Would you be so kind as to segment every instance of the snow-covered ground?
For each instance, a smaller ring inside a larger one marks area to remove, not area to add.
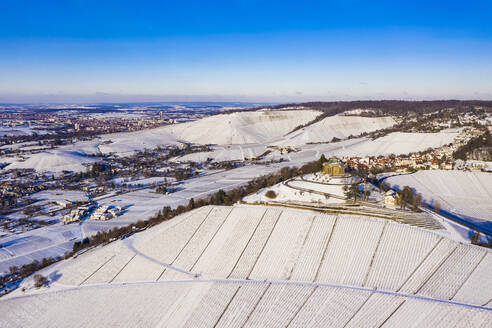
[[[306,181],[299,179],[294,179],[277,184],[271,187],[265,188],[254,194],[244,197],[243,201],[247,203],[267,203],[271,202],[294,203],[310,203],[316,205],[323,205],[345,203],[344,199],[329,196],[332,195],[340,197],[344,197],[343,185],[341,185],[339,179],[333,179],[330,182],[330,178],[320,174],[316,175],[310,174],[303,177]],[[275,197],[271,198],[266,195],[268,191],[272,191],[275,193]],[[337,183],[337,185],[324,184],[329,182],[333,183]],[[330,195],[324,195],[319,193],[325,193]],[[322,180],[324,182],[315,183]]]
[[[300,111],[268,111],[242,112],[212,116],[191,122],[134,132],[103,135],[93,140],[77,142],[60,148],[31,155],[24,162],[16,160],[6,168],[33,168],[40,171],[60,172],[64,170],[80,171],[85,169],[84,164],[96,161],[91,155],[114,153],[121,156],[126,156],[145,149],[153,149],[159,146],[174,145],[186,142],[201,144],[217,144],[211,152],[193,153],[174,160],[181,161],[204,161],[210,158],[218,162],[223,161],[251,159],[263,154],[269,145],[288,146],[295,146],[300,152],[281,155],[279,151],[273,151],[265,159],[277,159],[281,158],[301,163],[317,159],[321,153],[331,156],[352,156],[402,154],[438,147],[452,142],[459,133],[456,129],[444,130],[437,133],[406,133],[396,132],[375,140],[364,138],[351,139],[335,143],[307,144],[314,142],[329,142],[335,137],[342,138],[391,126],[395,123],[392,117],[380,117],[370,118],[354,116],[335,116],[326,118],[319,122],[289,134],[295,128],[311,121],[318,116],[320,112],[308,110]]]
[[[30,239],[30,248],[21,254],[9,254],[9,246],[0,249],[4,255],[0,257],[0,273],[8,270],[10,266],[29,263],[35,259],[40,260],[44,257],[62,256],[68,250],[77,239],[72,239],[72,235],[76,235],[78,239],[95,234],[99,231],[127,225],[141,220],[145,220],[154,215],[165,206],[175,208],[180,205],[187,205],[191,198],[198,199],[205,197],[222,189],[226,191],[243,185],[255,177],[276,171],[279,167],[269,166],[248,165],[240,168],[224,171],[220,171],[186,180],[177,187],[177,191],[168,195],[158,194],[152,189],[143,189],[119,195],[110,195],[96,199],[99,205],[110,205],[119,206],[125,209],[122,215],[108,221],[98,221],[86,220],[81,224],[72,224],[65,226],[61,224],[56,224],[49,227],[51,233],[62,233],[68,228],[71,232],[70,237],[64,241],[63,247],[58,247],[59,241],[46,236],[47,230],[43,228],[30,231],[28,235],[37,236]],[[83,197],[85,193],[74,191],[45,191],[33,195],[35,198],[44,200],[39,204],[47,204],[53,201]],[[7,245],[13,245],[13,240],[23,240],[25,233],[9,237]],[[4,243],[4,239],[0,237],[0,244]]]
[[[401,327],[408,323],[431,327],[466,326],[486,326],[492,319],[492,287],[488,273],[492,268],[492,252],[487,249],[459,243],[426,230],[382,220],[346,215],[331,216],[310,211],[240,205],[232,207],[203,207],[143,232],[48,267],[40,271],[49,281],[49,288],[34,289],[32,278],[26,279],[18,290],[0,299],[4,327],[75,326],[110,326],[235,327],[377,326]]]
[[[109,180],[117,185],[141,186],[144,187],[154,184],[157,184],[165,182],[170,182],[175,181],[175,178],[171,177],[152,177],[148,178],[144,178],[135,180],[130,180],[122,178],[116,178]]]
[[[392,117],[368,117],[352,116],[336,115],[325,118],[319,122],[313,124],[289,134],[276,143],[279,145],[300,146],[308,143],[331,142],[334,137],[341,139],[345,139],[351,135],[356,136],[364,132],[370,132],[390,127],[396,123]]]
[[[310,203],[314,204],[323,205],[337,203],[344,203],[345,201],[340,199],[332,198],[328,198],[322,195],[294,189],[282,183],[270,187],[262,189],[257,193],[244,197],[243,201],[247,203],[267,203],[272,202],[295,203]],[[266,197],[266,193],[270,190],[274,192],[276,196],[273,198]],[[297,182],[293,182],[294,185]]]
[[[71,145],[61,147],[61,149],[65,149],[84,153],[88,155],[97,154],[105,154],[114,153],[123,156],[132,155],[134,152],[146,149],[154,149],[159,146],[168,145],[179,144],[175,137],[169,133],[169,127],[163,127],[133,132],[126,132],[103,135],[91,141],[77,142]]]
[[[443,131],[436,133],[406,133],[396,132],[375,140],[364,138],[351,139],[333,143],[315,144],[310,144],[299,147],[299,151],[283,155],[277,151],[273,151],[264,158],[268,160],[273,159],[277,160],[281,158],[290,161],[293,166],[316,160],[323,154],[327,156],[355,156],[401,154],[425,150],[431,147],[438,147],[451,143],[458,134],[454,129],[453,131]],[[167,139],[160,139],[156,137],[142,141],[133,137],[120,134],[114,138],[112,143],[105,144],[100,141],[83,142],[64,147],[64,150],[57,150],[35,154],[23,162],[10,158],[4,157],[6,162],[13,162],[4,169],[13,168],[33,168],[44,171],[85,170],[83,163],[91,163],[95,161],[94,157],[84,155],[113,152],[123,155],[128,155],[134,151],[153,148],[171,142],[176,142],[171,136],[167,135]],[[216,146],[213,151],[190,154],[176,159],[178,161],[203,161],[211,157],[216,161],[242,160],[256,157],[263,154],[268,149],[266,144],[249,144],[247,145],[232,145]],[[109,134],[101,138],[110,138]]]
[[[336,154],[339,156],[361,156],[372,155],[407,154],[411,152],[422,151],[431,148],[441,147],[452,142],[459,133],[455,130],[445,130],[435,133],[411,133],[397,132],[391,133],[383,137],[373,140],[366,138],[354,139],[352,143],[346,142],[334,143],[339,144],[343,147],[334,151],[328,150],[328,153]],[[314,145],[312,148],[322,151],[325,145]]]
[[[15,169],[34,169],[40,172],[54,172],[58,173],[64,171],[72,171],[77,172],[86,170],[86,166],[99,160],[74,151],[53,150],[51,151],[46,151],[30,155],[25,161],[19,161],[13,162],[4,168],[4,170]]]
[[[16,136],[31,135],[35,133],[39,135],[43,135],[49,133],[45,130],[39,129],[34,129],[37,127],[21,126],[11,127],[7,127],[1,126],[0,129],[0,136]]]
[[[390,185],[401,188],[407,185],[413,188],[422,195],[425,201],[431,204],[436,201],[440,203],[442,209],[474,219],[473,221],[492,228],[492,174],[483,172],[467,172],[454,170],[450,171],[436,170],[424,170],[413,174],[396,176],[390,177],[386,180]]]
[[[268,149],[265,145],[257,144],[250,144],[248,145],[236,145],[214,146],[212,151],[206,152],[200,152],[188,154],[181,157],[173,159],[173,161],[182,162],[192,161],[197,162],[202,162],[206,161],[211,158],[213,162],[234,161],[242,161],[256,158],[261,155],[265,153]]]
[[[35,199],[39,201],[44,201],[48,202],[61,201],[67,199],[71,201],[88,201],[88,197],[86,192],[74,190],[47,190],[31,194],[31,198]]]
[[[0,273],[6,273],[11,266],[21,266],[36,260],[40,261],[44,258],[63,256],[64,253],[72,250],[73,241],[82,237],[81,231],[78,225],[64,225],[60,223],[53,225],[22,233],[22,235],[13,235],[6,237],[0,239],[0,243],[3,247],[0,247]]]
[[[181,140],[199,144],[220,144],[218,145],[233,144],[267,143],[288,133],[298,126],[308,123],[321,114],[321,112],[309,110],[304,110],[300,111],[267,111],[241,112],[229,114],[223,114],[209,117],[196,121],[172,126],[171,130],[174,135]]]

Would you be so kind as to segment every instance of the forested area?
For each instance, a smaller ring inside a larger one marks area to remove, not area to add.
[[[456,159],[467,160],[471,152],[477,149],[486,148],[490,152],[492,148],[492,137],[487,128],[483,134],[473,138],[469,140],[469,142],[464,145],[459,147],[453,154],[453,158]]]
[[[404,114],[409,112],[420,113],[426,113],[451,108],[467,111],[475,107],[482,107],[492,111],[492,101],[470,100],[471,101],[453,100],[414,101],[392,100],[382,100],[378,101],[348,101],[326,102],[313,102],[284,104],[271,107],[277,109],[282,109],[292,107],[297,107],[301,106],[321,111],[329,116],[355,109],[368,109],[379,110],[387,114]]]

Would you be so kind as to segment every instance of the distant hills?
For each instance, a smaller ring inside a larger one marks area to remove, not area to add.
[[[481,107],[488,111],[492,111],[492,101],[472,100],[443,100],[421,101],[388,100],[368,101],[362,100],[360,101],[346,101],[324,102],[316,102],[294,103],[273,106],[274,109],[283,109],[300,107],[304,107],[322,111],[328,116],[335,115],[349,110],[360,109],[375,109],[387,114],[403,114],[411,112],[422,113],[432,112],[445,109],[453,108],[457,110],[468,110],[474,107]]]

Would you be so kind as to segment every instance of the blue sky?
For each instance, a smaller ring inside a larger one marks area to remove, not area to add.
[[[195,101],[199,100],[264,101],[344,100],[353,99],[492,99],[492,5],[490,1],[381,1],[338,0],[334,1],[271,1],[249,0],[209,1],[95,1],[85,0],[43,1],[1,0],[0,5],[0,102],[61,101],[86,102],[101,101]]]

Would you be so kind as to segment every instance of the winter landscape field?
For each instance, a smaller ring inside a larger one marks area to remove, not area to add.
[[[384,323],[389,326],[401,327],[403,318],[412,318],[413,323],[433,322],[433,326],[464,325],[485,325],[491,318],[492,286],[487,274],[492,264],[492,252],[479,247],[461,244],[430,232],[381,220],[342,215],[322,215],[304,211],[252,206],[203,207],[146,232],[89,252],[41,271],[50,281],[50,289],[42,293],[34,288],[30,279],[25,281],[26,291],[13,293],[2,301],[6,326],[16,326],[21,322],[29,327],[41,322],[57,326],[81,316],[88,319],[72,326],[85,326],[102,320],[112,325],[139,324],[138,317],[145,317],[148,324],[173,327],[192,326],[283,326],[290,324],[301,326],[329,323],[333,326],[355,326]],[[449,313],[445,320],[435,320],[435,316],[442,311]],[[108,310],[115,314],[109,319],[104,315]],[[113,302],[115,297],[122,297],[121,301]],[[28,310],[35,304],[36,311]],[[61,310],[66,316],[58,315]]]
[[[31,1],[0,1],[0,156],[0,328],[91,327],[287,328],[364,327],[492,328],[492,30],[490,1],[421,0],[409,1],[195,1]]]
[[[108,323],[118,326],[140,322],[132,317],[145,317],[146,326],[256,326],[359,326],[363,323],[400,327],[404,318],[413,318],[415,322],[443,326],[469,324],[483,327],[492,314],[492,288],[487,275],[492,259],[490,247],[491,180],[487,161],[466,161],[451,158],[484,130],[464,126],[452,128],[449,120],[433,117],[439,129],[430,127],[421,131],[408,127],[403,115],[362,116],[349,112],[325,117],[321,110],[264,109],[223,114],[129,132],[119,132],[37,148],[32,141],[2,148],[12,150],[1,157],[4,186],[13,186],[25,194],[17,200],[18,208],[6,214],[0,250],[0,271],[8,279],[0,305],[6,314],[3,319],[5,327],[48,325],[63,326],[69,319],[73,326],[96,325],[110,311],[115,314]],[[95,311],[86,304],[89,297],[102,305],[115,296],[129,293],[132,297]],[[344,168],[341,177],[324,170],[333,164]],[[432,321],[442,311],[450,313],[445,320]],[[34,265],[36,274],[22,274]],[[77,321],[79,316],[90,317],[90,321]]]

